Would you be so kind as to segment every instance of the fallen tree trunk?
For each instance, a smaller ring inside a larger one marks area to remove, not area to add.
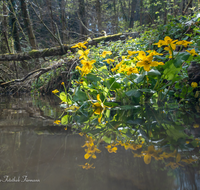
[[[64,52],[61,46],[49,48],[44,49],[34,50],[27,52],[20,53],[14,54],[0,54],[0,61],[20,61],[33,59],[38,58],[42,58],[50,56],[64,55],[68,50],[75,52],[75,49],[71,48],[72,46],[72,45],[67,45],[63,44]],[[137,33],[119,33],[119,34],[104,36],[97,38],[95,38],[90,41],[85,45],[98,45],[96,44],[102,41],[110,41],[123,40],[128,36],[130,36],[134,38],[139,37],[139,34]]]

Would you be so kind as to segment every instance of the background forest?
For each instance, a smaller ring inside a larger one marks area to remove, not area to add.
[[[0,3],[0,40],[0,54],[13,54],[23,52],[27,52],[31,50],[48,48],[58,46],[62,47],[65,44],[71,44],[85,40],[89,38],[94,39],[92,38],[102,36],[102,30],[104,36],[107,32],[107,35],[119,33],[136,32],[142,33],[146,30],[157,28],[159,24],[165,25],[173,18],[186,15],[193,15],[193,13],[198,11],[199,0],[167,0],[163,1],[155,0],[2,0]],[[29,61],[24,60],[8,62],[7,57],[4,60],[3,63],[1,58],[1,67],[0,78],[1,82],[5,82],[14,78],[20,78],[31,71],[42,67],[42,63],[45,60],[37,59],[33,59]]]

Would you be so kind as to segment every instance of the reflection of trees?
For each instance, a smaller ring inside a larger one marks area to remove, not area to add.
[[[58,107],[59,106],[55,107],[55,102],[54,102],[50,99],[43,99],[41,98],[37,99],[33,99],[30,97],[21,97],[9,99],[4,97],[0,99],[0,104],[2,108],[3,109],[0,109],[1,114],[0,115],[0,126],[40,126],[44,126],[53,125],[54,118],[58,117],[62,110],[58,111]]]

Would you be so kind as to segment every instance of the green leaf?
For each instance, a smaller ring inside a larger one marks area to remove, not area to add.
[[[69,115],[66,115],[62,117],[61,120],[61,124],[63,125],[67,125],[68,123],[68,119]]]
[[[86,77],[87,79],[91,81],[95,81],[96,82],[101,80],[101,78],[96,76],[97,75],[88,74]]]
[[[112,77],[110,78],[106,81],[107,87],[111,89],[111,90],[115,90],[121,87],[121,84],[115,81],[116,79]]]
[[[105,102],[104,105],[110,107],[114,107],[118,106],[118,103],[110,102]]]
[[[66,92],[61,92],[59,96],[59,98],[62,100],[60,101],[67,102],[67,97],[65,93]]]
[[[140,75],[138,74],[136,79],[134,79],[135,84],[136,83],[141,83],[139,82],[143,81],[144,78],[147,73],[148,72],[144,72],[144,73]]]
[[[185,52],[180,52],[176,58],[174,62],[175,67],[177,68],[181,67],[181,66],[183,63],[184,62],[189,58],[190,54],[191,53]]]
[[[87,100],[87,98],[86,94],[82,91],[81,91],[79,87],[78,89],[73,97],[73,100],[76,101],[83,101]]]
[[[111,143],[111,137],[103,136],[102,140],[103,138],[103,142],[104,141],[109,144]]]
[[[168,67],[170,68],[166,68],[163,73],[164,75],[164,79],[171,80],[175,77],[176,77],[178,73],[181,69],[181,67],[177,68],[173,65],[173,64]]]
[[[148,73],[148,76],[157,76],[162,74],[157,70],[152,69],[152,71],[151,69]]]
[[[150,89],[138,89],[142,92],[151,93],[155,93],[157,91]]]
[[[136,89],[138,90],[130,90],[125,93],[126,95],[130,97],[131,96],[133,96],[137,98],[141,96],[143,94],[139,91],[141,90]]]

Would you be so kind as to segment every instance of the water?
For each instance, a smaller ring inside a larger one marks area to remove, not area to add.
[[[165,166],[170,162],[166,159],[162,160],[156,160],[152,155],[150,164],[145,164],[144,157],[134,157],[133,152],[138,154],[142,153],[139,149],[135,151],[128,149],[127,150],[122,146],[118,146],[117,153],[109,153],[106,148],[107,144],[101,141],[98,147],[102,153],[96,153],[96,159],[92,159],[91,162],[95,168],[86,170],[80,166],[86,163],[84,156],[86,147],[82,147],[85,143],[85,137],[80,135],[69,127],[66,131],[63,126],[55,125],[53,122],[63,113],[59,106],[59,101],[56,97],[42,98],[21,97],[15,98],[2,97],[0,101],[0,190],[10,189],[18,190],[53,190],[57,189],[90,190],[130,190],[186,190],[196,190],[200,189],[200,169],[199,160],[189,164],[179,163],[182,165],[174,169]],[[182,158],[189,153],[195,159],[199,159],[199,149],[197,147],[181,153]],[[171,162],[174,158],[169,158]]]

